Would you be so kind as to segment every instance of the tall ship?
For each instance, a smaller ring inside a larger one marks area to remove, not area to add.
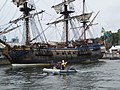
[[[20,45],[16,45],[12,46],[4,41],[0,40],[0,42],[6,46],[3,53],[6,58],[8,58],[12,65],[13,64],[25,64],[29,65],[34,64],[48,65],[59,62],[59,61],[63,60],[63,59],[69,63],[81,63],[87,61],[87,60],[92,61],[98,61],[99,58],[102,57],[103,53],[101,51],[100,44],[99,44],[93,39],[88,39],[86,33],[89,28],[92,24],[94,20],[97,16],[99,12],[96,14],[92,20],[93,21],[89,21],[89,20],[91,17],[93,12],[87,13],[85,10],[85,0],[83,0],[83,10],[82,14],[74,16],[70,16],[75,12],[70,5],[72,5],[73,4],[75,0],[65,0],[61,3],[51,7],[54,8],[58,14],[61,14],[60,18],[63,18],[49,23],[47,25],[51,26],[53,24],[63,23],[64,24],[63,33],[61,36],[63,35],[61,41],[57,42],[49,42],[46,37],[44,40],[46,41],[36,41],[34,40],[41,37],[41,35],[45,36],[44,30],[40,33],[39,34],[37,30],[36,36],[31,38],[30,36],[30,32],[31,28],[30,27],[32,23],[34,24],[36,23],[33,23],[35,15],[36,16],[44,12],[43,10],[39,12],[37,12],[33,14],[33,11],[35,11],[35,7],[29,3],[29,0],[12,0],[12,2],[20,8],[20,11],[24,14],[19,18],[15,20],[9,22],[12,23],[16,23],[21,20],[23,20],[25,25],[24,28],[25,35],[23,39],[25,40],[25,44]],[[77,20],[82,26],[78,27],[74,27],[75,25],[76,24],[72,23],[73,20]],[[74,33],[74,35],[73,36],[69,34],[70,29],[72,29]],[[3,34],[13,30],[13,29],[11,29],[9,30],[4,32],[0,32],[3,33]],[[82,28],[82,30],[81,31],[77,31],[78,28]],[[70,36],[75,37],[77,37],[75,39],[71,38],[70,37]],[[20,26],[18,26],[14,28],[15,29]],[[33,29],[35,35],[35,28],[34,30]],[[71,24],[71,28],[69,28],[70,26]]]

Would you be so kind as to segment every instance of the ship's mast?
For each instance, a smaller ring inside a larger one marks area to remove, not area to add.
[[[85,17],[85,0],[83,0],[83,22],[81,23],[83,23],[84,35],[84,39],[86,39],[86,34],[85,30],[86,26],[85,28],[86,24]]]
[[[65,24],[66,36],[66,48],[68,45],[68,22],[69,14],[75,12],[73,11],[68,11],[68,5],[65,3],[64,6],[64,11],[59,14],[63,14],[64,16]],[[64,2],[66,2],[68,1],[64,0]]]
[[[26,16],[28,16],[30,11],[35,10],[31,8],[29,8],[27,4],[29,3],[26,2],[24,3],[22,8],[20,8],[20,11],[23,12],[23,13],[26,18],[25,19],[26,31],[26,45],[27,47],[30,43],[29,42],[30,38],[29,40],[30,37],[29,36],[29,17]]]

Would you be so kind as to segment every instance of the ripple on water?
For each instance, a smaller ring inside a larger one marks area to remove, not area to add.
[[[48,74],[48,75],[42,72],[42,68],[37,66],[31,67],[23,67],[15,68],[8,66],[4,66],[0,67],[0,90],[119,90],[120,86],[120,71],[119,73],[120,67],[120,62],[119,60],[115,61],[109,60],[104,60],[101,62],[88,64],[72,65],[68,66],[68,67],[72,66],[76,68],[78,71],[78,73],[70,75],[56,75]]]

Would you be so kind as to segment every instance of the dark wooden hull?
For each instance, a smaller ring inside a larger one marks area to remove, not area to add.
[[[69,63],[81,63],[88,60],[95,61],[97,61],[98,60],[100,55],[100,51],[99,49],[91,51],[86,49],[86,50],[77,49],[73,48],[70,48],[66,49],[46,49],[32,50],[34,49],[30,50],[10,50],[8,54],[10,58],[9,58],[11,63],[14,64],[53,64],[59,62],[63,59]]]

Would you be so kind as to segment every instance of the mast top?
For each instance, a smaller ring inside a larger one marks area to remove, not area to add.
[[[18,8],[21,4],[22,5],[27,1],[29,0],[12,0],[12,2],[16,5],[17,5]]]
[[[64,0],[63,2],[53,6],[51,7],[54,8],[57,14],[61,14],[60,13],[64,11],[61,9],[63,9],[65,5],[69,5],[71,3],[75,1],[76,0]],[[71,10],[70,9],[70,11],[71,11]],[[72,9],[72,11],[73,11],[73,10]]]

